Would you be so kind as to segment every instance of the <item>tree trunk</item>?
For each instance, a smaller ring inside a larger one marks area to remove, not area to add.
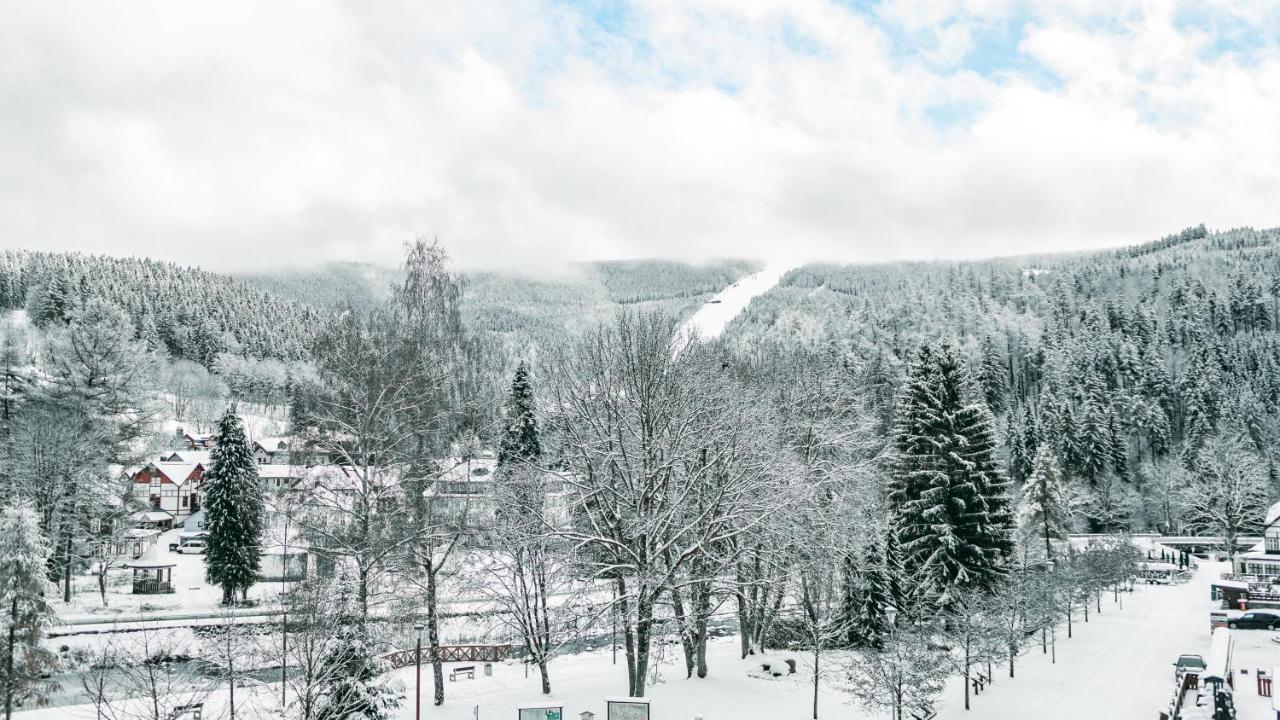
[[[812,716],[813,720],[817,720],[818,716],[820,668],[820,651],[821,647],[820,642],[815,642],[814,651],[813,693],[813,707]]]
[[[16,650],[16,630],[18,614],[18,599],[15,592],[11,606],[11,618],[9,623],[5,680],[6,684],[5,693],[5,719],[10,720],[12,711],[12,700],[14,689],[14,658]]]
[[[439,649],[438,614],[437,610],[436,575],[438,569],[433,563],[429,563],[426,569],[427,573],[427,620],[429,647],[433,672],[434,688],[434,704],[439,707],[444,701],[444,682],[442,665]]]
[[[618,602],[624,630],[624,649],[627,662],[628,678],[628,692],[629,696],[635,697],[637,684],[636,650],[636,643],[635,628],[631,622],[630,605],[626,597],[625,580],[619,576],[616,580],[618,591]]]
[[[545,656],[539,658],[538,662],[537,662],[541,677],[542,688],[542,692],[545,696],[551,694],[551,689],[546,658]]]
[[[970,710],[970,683],[969,679],[970,675],[971,655],[971,640],[966,636],[965,643],[964,672],[963,680],[964,690],[964,704],[965,710]]]
[[[107,588],[107,581],[106,574],[108,569],[105,564],[99,566],[98,584],[103,607],[108,607]]]
[[[1016,645],[1008,645],[1009,678],[1015,678],[1015,662],[1017,651]]]
[[[708,582],[699,582],[695,587],[695,595],[693,599],[693,639],[696,655],[695,660],[697,677],[704,678],[708,675],[707,660],[708,624],[710,612],[710,587]]]
[[[671,587],[670,592],[673,612],[682,648],[685,663],[686,679],[692,678],[694,670],[694,659],[695,651],[692,641],[681,593],[677,587]]]
[[[636,658],[635,666],[636,670],[634,690],[634,697],[644,697],[650,651],[650,647],[653,618],[653,600],[652,593],[642,585],[637,602],[637,614],[635,648]]]
[[[63,561],[64,565],[63,572],[63,602],[69,604],[71,601],[71,580],[72,564],[71,560],[72,548],[72,537],[69,528],[64,539],[64,546]]]

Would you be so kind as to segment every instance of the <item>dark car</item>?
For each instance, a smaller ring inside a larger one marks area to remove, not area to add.
[[[1259,629],[1276,630],[1280,629],[1280,615],[1268,612],[1250,611],[1238,618],[1232,618],[1228,620],[1227,627],[1231,629]]]
[[[1202,656],[1194,654],[1184,654],[1179,656],[1175,664],[1175,677],[1179,677],[1185,674],[1190,674],[1198,676],[1207,668],[1206,664]]]

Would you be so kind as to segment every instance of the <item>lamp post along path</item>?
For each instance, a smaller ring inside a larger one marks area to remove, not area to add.
[[[414,626],[416,631],[415,674],[415,720],[420,720],[421,716],[421,657],[423,624],[419,623]]]

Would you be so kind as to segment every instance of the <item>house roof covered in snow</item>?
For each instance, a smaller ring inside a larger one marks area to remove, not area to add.
[[[286,464],[262,464],[257,466],[258,476],[264,479],[279,479],[300,478],[303,474],[304,468]]]
[[[181,487],[190,479],[197,469],[203,470],[203,464],[199,462],[157,462],[152,465],[172,482]]]
[[[188,463],[199,463],[208,466],[211,461],[212,451],[208,450],[185,450],[180,450],[170,451],[163,453],[159,456],[159,462]]]
[[[446,458],[440,461],[441,473],[440,479],[447,482],[487,482],[493,480],[493,474],[497,466],[497,459],[491,456],[466,459],[456,457]]]
[[[316,488],[326,488],[332,490],[355,490],[364,482],[375,482],[383,485],[392,486],[399,483],[401,474],[399,468],[382,466],[363,466],[357,467],[334,464],[312,466],[305,469],[303,477],[306,484]]]
[[[1269,508],[1265,516],[1264,525],[1268,528],[1280,521],[1280,502],[1277,502]]]
[[[269,452],[276,452],[288,449],[288,439],[284,437],[265,437],[253,442],[254,447],[260,447]]]
[[[170,559],[161,555],[160,545],[153,545],[144,552],[140,558],[123,563],[123,567],[130,568],[149,569],[175,567],[177,563]]]

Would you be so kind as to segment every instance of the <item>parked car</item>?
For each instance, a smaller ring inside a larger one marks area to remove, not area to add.
[[[182,554],[206,554],[206,547],[204,539],[192,539],[183,542],[178,549],[178,552]]]
[[[1186,674],[1192,674],[1197,676],[1205,670],[1207,665],[1203,657],[1197,654],[1184,654],[1179,656],[1177,660],[1174,664],[1175,668],[1175,679]]]
[[[1227,627],[1231,629],[1257,629],[1280,630],[1280,614],[1260,611],[1250,611],[1238,618],[1228,619]]]

